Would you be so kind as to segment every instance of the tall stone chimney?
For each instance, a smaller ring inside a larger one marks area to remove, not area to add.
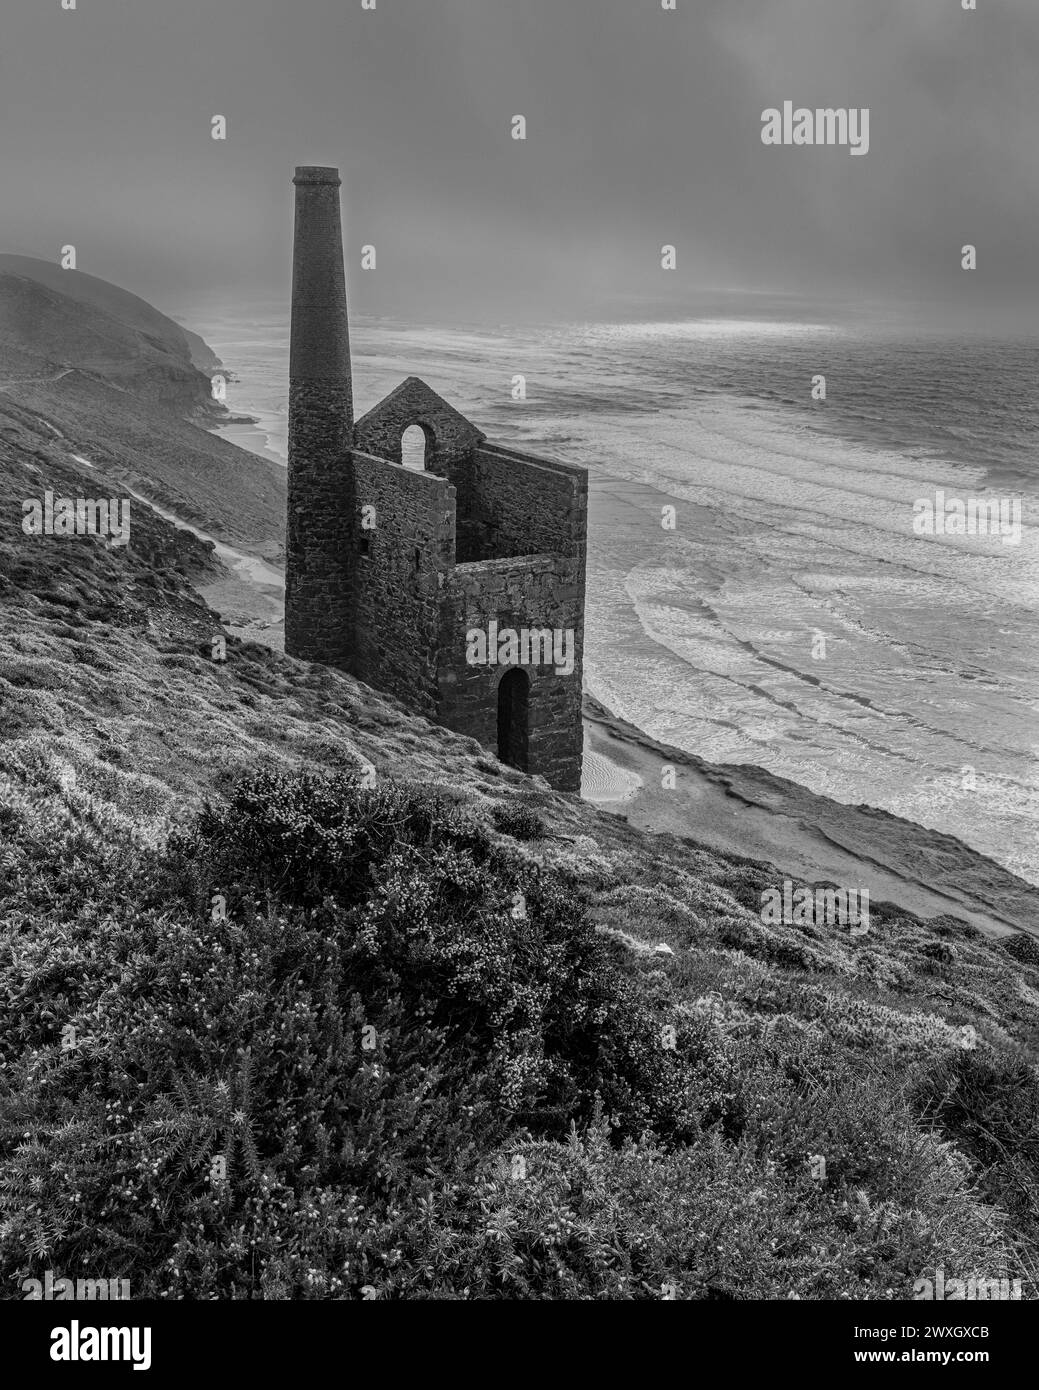
[[[295,214],[290,356],[285,627],[285,650],[291,655],[349,669],[353,650],[353,530],[357,525],[348,452],[353,442],[352,384],[338,170],[330,167],[297,167],[295,175]]]

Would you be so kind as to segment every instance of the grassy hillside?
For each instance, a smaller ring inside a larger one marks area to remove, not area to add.
[[[284,528],[286,472],[278,465],[249,454],[195,424],[124,391],[103,378],[72,371],[56,380],[22,382],[0,393],[0,430],[8,421],[37,435],[37,447],[51,445],[56,428],[65,438],[70,449],[99,464],[116,486],[121,481],[166,509],[224,540],[275,557],[280,547],[279,537]]]
[[[285,471],[275,463],[244,452],[207,429],[229,416],[212,400],[209,378],[193,364],[190,342],[179,326],[114,286],[57,271],[50,277],[77,293],[65,293],[24,275],[3,272],[4,265],[23,258],[0,257],[0,432],[31,452],[64,440],[67,452],[77,453],[102,466],[108,479],[123,484],[224,540],[272,557],[278,554],[285,510]],[[128,320],[114,313],[126,309]]]
[[[70,366],[95,374],[103,374],[119,389],[180,411],[204,411],[212,404],[210,380],[192,365],[186,344],[151,335],[93,305],[85,304],[28,278],[0,273],[0,346],[30,353],[38,360],[35,375],[42,378],[55,377]],[[0,370],[9,370],[0,360]]]
[[[99,310],[106,316],[142,333],[150,342],[164,345],[171,354],[190,363],[200,371],[208,373],[222,366],[218,358],[200,337],[169,318],[143,299],[109,282],[83,272],[63,269],[59,264],[30,257],[0,253],[0,277],[10,275],[34,281],[52,291]]]
[[[907,1298],[921,1277],[1019,1278],[1034,1297],[1039,1245],[1039,951],[1024,933],[998,944],[951,917],[928,923],[877,905],[866,937],[820,926],[763,926],[759,896],[783,871],[635,829],[506,768],[471,741],[428,724],[347,677],[231,640],[223,664],[210,655],[219,623],[194,590],[214,569],[211,549],[138,510],[130,547],[22,535],[20,502],[50,487],[81,496],[87,476],[22,408],[0,419],[0,1110],[0,1291],[48,1270],[130,1278],[134,1297],[685,1298]]]

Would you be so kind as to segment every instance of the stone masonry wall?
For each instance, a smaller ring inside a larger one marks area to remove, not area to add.
[[[453,488],[445,479],[392,464],[355,449],[352,454],[355,517],[351,533],[357,556],[353,611],[356,639],[352,673],[365,682],[396,696],[417,712],[434,718],[437,708],[437,651],[439,646],[441,596],[454,561],[455,498]],[[361,530],[364,506],[375,506],[375,529]]]
[[[587,501],[587,475],[585,471],[486,443],[474,449],[472,461],[472,493],[466,499],[459,491],[459,512],[467,525],[466,546],[459,545],[462,559],[493,559],[541,553],[557,553],[581,557],[582,565],[585,551]]]
[[[290,655],[351,670],[354,634],[351,615],[354,586],[353,559],[349,539],[355,513],[351,473],[345,462],[349,425],[349,388],[332,381],[294,381],[289,384],[290,462],[288,477],[286,560],[285,649]]]
[[[407,427],[416,426],[422,428],[427,440],[426,469],[440,472],[444,467],[464,460],[484,437],[470,422],[418,378],[410,377],[356,423],[355,444],[372,455],[401,463],[401,438]]]
[[[583,740],[582,718],[584,561],[557,555],[530,556],[458,565],[448,577],[441,606],[441,641],[438,668],[440,703],[437,720],[445,726],[475,738],[492,751],[497,751],[498,684],[510,666],[469,665],[466,660],[466,632],[473,627],[485,631],[493,618],[501,629],[574,629],[575,666],[570,676],[557,675],[551,666],[524,666],[530,679],[528,773],[542,775],[556,790],[580,790]]]
[[[485,436],[419,379],[410,378],[354,426],[350,449],[349,400],[335,381],[291,382],[292,461],[290,476],[286,645],[292,654],[344,668],[368,684],[396,695],[409,707],[498,751],[498,685],[511,666],[467,664],[466,632],[475,628],[572,630],[575,665],[571,675],[557,675],[553,663],[529,665],[527,770],[561,791],[580,790],[583,737],[582,698],[587,490],[586,471],[485,442]],[[401,436],[412,424],[423,428],[427,442],[425,472],[401,466]],[[362,528],[365,507],[374,507],[375,527]]]

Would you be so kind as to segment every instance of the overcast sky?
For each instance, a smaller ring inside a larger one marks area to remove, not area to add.
[[[972,14],[956,0],[678,0],[674,14],[655,0],[379,0],[371,13],[357,0],[81,0],[71,13],[57,0],[5,0],[0,59],[0,249],[56,259],[63,244],[76,244],[79,268],[119,283],[171,311],[204,295],[284,297],[288,292],[293,166],[310,163],[341,166],[352,306],[364,312],[497,323],[520,315],[596,317],[693,313],[698,309],[789,302],[796,312],[921,301],[921,313],[960,312],[995,323],[1012,312],[1034,322],[1039,296],[1039,0],[981,0]],[[762,111],[789,99],[799,106],[870,107],[870,152],[762,145]],[[960,270],[960,246],[978,245],[979,270]],[[378,270],[360,272],[361,244],[377,246]],[[677,246],[678,270],[660,270],[660,246]],[[228,140],[211,140],[211,118],[227,117]],[[513,115],[527,117],[527,141],[510,138]]]

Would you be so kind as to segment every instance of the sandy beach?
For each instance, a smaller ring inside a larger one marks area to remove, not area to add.
[[[281,467],[285,468],[285,460],[283,455],[269,445],[270,433],[256,417],[236,416],[232,421],[212,428],[210,432],[219,436],[236,446],[275,462]]]
[[[752,765],[714,765],[651,739],[585,695],[586,774],[582,796],[605,810],[622,816],[635,828],[670,832],[732,855],[775,864],[787,875],[852,888],[868,888],[873,904],[888,901],[925,919],[954,914],[993,936],[1007,935],[1014,929],[1039,930],[1039,890],[955,839],[868,806],[845,806]]]

